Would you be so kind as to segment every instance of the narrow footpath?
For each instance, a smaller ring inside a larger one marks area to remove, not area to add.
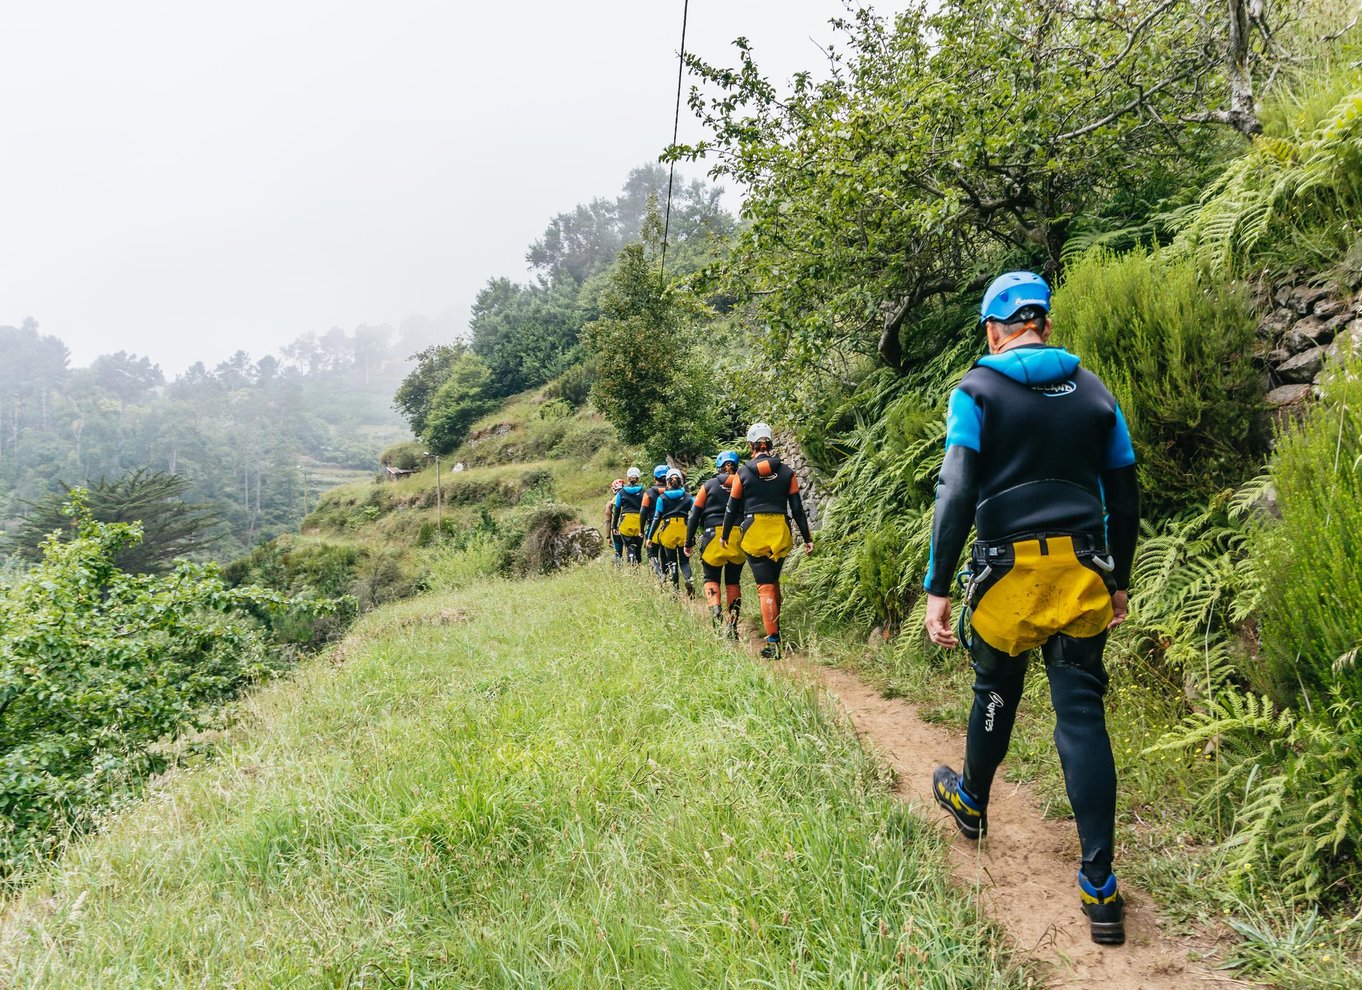
[[[811,664],[794,657],[780,665],[790,677],[814,685],[848,716],[860,739],[895,772],[897,795],[952,838],[953,873],[960,883],[976,892],[985,913],[1008,932],[1018,953],[1042,965],[1054,988],[1101,987],[1105,990],[1180,990],[1190,987],[1250,987],[1255,985],[1216,971],[1202,961],[1214,947],[1210,941],[1170,933],[1161,922],[1152,899],[1123,880],[1122,890],[1127,902],[1127,941],[1123,947],[1100,947],[1090,940],[1087,923],[1079,911],[1075,872],[1080,853],[1073,821],[1043,819],[1040,804],[1027,785],[996,783],[989,809],[990,836],[977,845],[964,840],[930,797],[929,782],[933,768],[942,763],[959,766],[964,748],[964,732],[927,723],[909,701],[884,698],[879,691],[851,671]]]

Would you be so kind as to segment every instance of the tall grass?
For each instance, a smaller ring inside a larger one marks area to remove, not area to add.
[[[945,880],[942,842],[888,793],[881,770],[815,700],[714,641],[696,621],[639,581],[590,567],[532,583],[487,582],[464,592],[418,599],[370,613],[332,659],[258,695],[216,765],[168,779],[156,798],[78,849],[7,910],[0,942],[0,984],[31,987],[720,987],[1020,987],[1026,983],[963,895]]]

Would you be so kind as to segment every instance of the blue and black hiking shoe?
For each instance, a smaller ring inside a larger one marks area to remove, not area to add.
[[[767,659],[778,659],[782,656],[781,643],[779,635],[767,637],[764,647],[760,652],[761,657]]]
[[[977,840],[987,832],[987,817],[985,807],[965,792],[960,775],[948,766],[938,766],[933,774],[932,789],[935,801],[950,813],[960,832],[969,840]]]
[[[1124,902],[1117,888],[1117,881],[1114,874],[1110,874],[1101,888],[1093,885],[1080,869],[1078,876],[1081,898],[1081,910],[1089,918],[1092,940],[1096,943],[1106,945],[1121,945],[1125,942],[1124,921]]]

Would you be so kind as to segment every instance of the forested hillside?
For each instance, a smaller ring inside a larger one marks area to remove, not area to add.
[[[0,480],[5,530],[14,533],[33,504],[70,486],[113,483],[136,471],[157,472],[183,479],[183,499],[208,507],[216,524],[205,528],[205,550],[217,559],[231,559],[264,538],[293,529],[322,491],[343,480],[376,471],[379,451],[403,435],[401,421],[392,409],[392,395],[418,350],[458,332],[458,327],[415,317],[398,328],[369,326],[301,336],[274,354],[254,359],[242,351],[211,369],[199,362],[171,380],[148,358],[120,351],[98,357],[87,367],[71,367],[66,345],[30,319],[17,326],[0,326]]]

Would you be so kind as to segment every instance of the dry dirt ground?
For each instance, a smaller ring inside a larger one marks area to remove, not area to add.
[[[1204,960],[1213,948],[1211,940],[1180,935],[1165,928],[1150,897],[1126,884],[1121,887],[1127,903],[1127,942],[1121,947],[1100,947],[1090,940],[1086,919],[1080,914],[1076,878],[1079,849],[1073,822],[1043,819],[1040,804],[1026,785],[995,783],[989,810],[990,835],[977,844],[960,837],[947,815],[932,800],[929,785],[932,769],[943,762],[959,769],[964,749],[964,733],[923,721],[910,701],[888,698],[851,671],[810,664],[791,657],[780,666],[790,677],[813,685],[846,714],[863,742],[895,772],[899,797],[953,838],[953,875],[978,898],[985,913],[1006,930],[1017,952],[1040,966],[1052,988],[1100,987],[1104,990],[1169,990],[1176,988],[1256,986],[1216,971]]]

